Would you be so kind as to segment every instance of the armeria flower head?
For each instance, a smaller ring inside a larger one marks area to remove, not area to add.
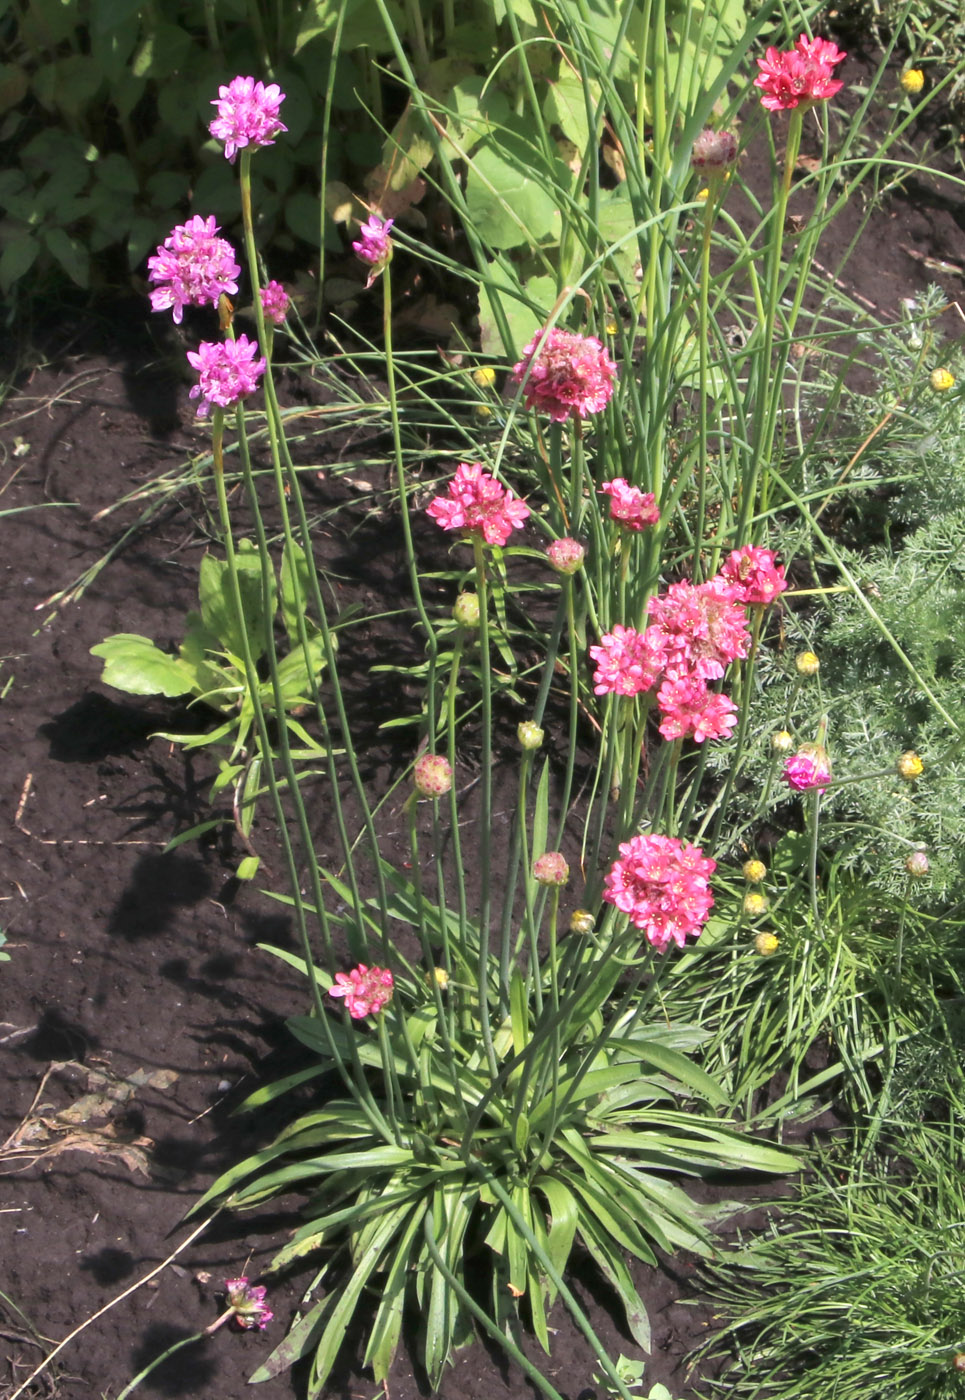
[[[710,691],[704,681],[692,676],[665,680],[660,687],[657,697],[662,719],[659,727],[661,735],[667,740],[691,736],[698,745],[708,739],[729,738],[737,722],[737,708],[727,695]]]
[[[783,53],[769,46],[764,59],[757,59],[760,72],[754,83],[764,92],[760,103],[770,111],[788,110],[831,98],[843,87],[843,81],[834,77],[834,67],[846,57],[846,53],[839,51],[834,43],[819,38],[811,39],[802,33],[793,49]]]
[[[735,601],[731,585],[719,575],[699,585],[684,581],[672,584],[664,594],[650,600],[649,611],[651,623],[646,632],[650,646],[662,659],[662,668],[670,679],[693,676],[705,681],[723,676],[726,666],[733,661],[747,656],[750,640],[743,608]]]
[[[232,295],[238,291],[237,279],[240,271],[231,243],[218,237],[219,229],[214,216],[204,217],[197,215],[182,225],[176,226],[148,261],[148,281],[158,284],[150,294],[152,311],[172,309],[174,322],[181,324],[184,306],[216,305],[222,293]]]
[[[285,96],[276,84],[265,85],[251,77],[237,76],[228,85],[219,87],[219,98],[211,101],[218,108],[218,115],[209,127],[211,135],[225,143],[224,155],[232,164],[239,149],[247,148],[256,149],[273,144],[275,136],[288,130],[279,120],[279,108]]]
[[[610,495],[610,517],[632,531],[637,532],[642,531],[645,526],[655,525],[660,520],[660,512],[653,493],[644,492],[632,486],[623,478],[616,478],[600,486],[600,492]]]
[[[225,1288],[230,1313],[234,1322],[243,1330],[263,1330],[272,1319],[274,1315],[264,1302],[267,1290],[264,1285],[251,1285],[246,1277],[226,1281]]]
[[[351,245],[359,260],[367,264],[371,268],[366,284],[369,288],[392,257],[392,244],[389,234],[394,222],[391,218],[383,222],[378,216],[372,214],[367,221],[360,225],[360,238]]]
[[[272,280],[259,292],[264,316],[279,326],[285,322],[290,304],[290,299],[281,284],[276,281]]]
[[[726,170],[736,163],[738,151],[738,139],[732,131],[717,131],[711,128],[705,128],[695,139],[691,154],[691,162],[694,168],[712,174]]]
[[[601,636],[600,643],[589,648],[589,655],[598,665],[593,677],[595,693],[599,695],[611,693],[627,696],[633,696],[652,689],[660,673],[662,659],[653,652],[645,634],[616,624],[612,632]]]
[[[444,529],[479,536],[490,545],[505,545],[514,528],[521,528],[530,514],[529,507],[490,475],[478,464],[459,464],[448,489],[448,497],[436,497],[427,508],[427,513]]]
[[[551,566],[556,572],[566,575],[574,575],[583,568],[586,552],[585,547],[578,541],[569,537],[563,537],[551,542],[547,549],[547,558]]]
[[[746,544],[739,549],[732,551],[720,570],[720,575],[731,587],[734,600],[745,605],[768,605],[787,588],[784,566],[775,564],[775,553],[767,549]]]
[[[666,836],[652,834],[633,838],[619,847],[620,856],[607,875],[603,898],[628,915],[632,924],[644,931],[651,944],[661,953],[673,942],[683,948],[686,936],[699,936],[714,901],[708,881],[717,863],[697,847]]]
[[[803,791],[826,788],[830,783],[832,775],[829,757],[822,744],[805,743],[784,763],[783,778],[793,790]]]
[[[254,391],[266,367],[266,358],[255,359],[259,349],[257,341],[250,341],[243,333],[237,339],[220,342],[201,342],[197,352],[186,352],[189,363],[199,372],[199,382],[190,389],[189,398],[202,398],[197,411],[198,418],[206,416],[211,406],[230,407]]]
[[[379,1013],[392,999],[394,984],[393,974],[387,969],[360,964],[347,974],[336,973],[334,984],[329,990],[329,995],[336,998],[344,997],[346,1006],[352,1019],[361,1019],[369,1015]]]
[[[598,339],[555,328],[544,335],[541,331],[524,350],[522,359],[513,367],[512,376],[517,384],[522,383],[526,407],[546,414],[559,423],[573,416],[585,417],[603,410],[613,394],[616,366]]]

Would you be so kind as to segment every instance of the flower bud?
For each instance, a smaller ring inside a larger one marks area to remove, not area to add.
[[[942,367],[933,370],[930,377],[931,387],[937,392],[945,392],[953,388],[955,384],[955,378],[949,370]]]
[[[695,169],[717,171],[733,166],[737,159],[738,145],[736,134],[729,131],[718,132],[706,127],[698,136],[694,142],[691,155],[691,163]]]
[[[965,1372],[965,1353],[959,1352],[955,1354],[953,1361],[953,1366],[956,1371]]]
[[[754,946],[757,952],[762,956],[770,956],[775,952],[779,946],[779,939],[773,932],[767,931],[761,931],[755,937],[754,942]]]
[[[798,654],[795,660],[795,665],[798,672],[802,677],[810,678],[818,674],[820,667],[820,660],[813,651],[805,651]]]
[[[569,867],[563,855],[558,852],[548,852],[537,859],[533,867],[533,875],[535,880],[542,885],[555,886],[561,886],[567,883],[569,876]]]
[[[475,383],[480,389],[487,389],[492,387],[495,382],[496,376],[495,370],[490,366],[481,366],[474,371],[472,376]]]
[[[441,990],[447,990],[449,983],[449,975],[446,969],[439,966],[435,966],[432,971],[426,974],[425,980],[431,987],[433,983]]]
[[[898,758],[896,766],[899,776],[905,780],[910,782],[920,777],[923,771],[923,762],[915,751],[906,751]]]
[[[750,883],[757,884],[763,881],[766,875],[766,868],[763,862],[757,859],[750,859],[742,865],[742,872],[746,880]]]
[[[448,761],[444,756],[426,753],[415,762],[413,773],[413,780],[417,792],[424,797],[437,798],[450,791],[452,784],[452,770]]]
[[[832,777],[829,755],[823,746],[815,743],[805,743],[800,746],[796,753],[786,760],[783,771],[784,779],[792,789],[799,791],[819,790],[829,785]]]
[[[769,902],[765,895],[758,892],[750,892],[743,898],[743,913],[752,918],[759,917],[765,913],[769,907]]]
[[[537,750],[542,746],[544,738],[544,730],[532,721],[523,721],[518,725],[517,734],[520,745],[524,750],[531,751]]]
[[[458,595],[453,608],[453,616],[456,622],[461,626],[468,629],[478,628],[480,621],[480,606],[478,596],[474,593],[465,592]]]
[[[583,567],[586,552],[584,546],[574,539],[566,537],[551,542],[547,550],[547,558],[553,569],[562,574],[573,575]]]
[[[770,739],[770,744],[772,751],[776,754],[781,755],[790,753],[794,747],[794,741],[790,732],[786,730],[773,732]]]
[[[920,849],[911,852],[906,859],[905,868],[908,874],[914,878],[923,878],[929,874],[930,864],[926,852]]]
[[[584,909],[575,909],[571,915],[569,923],[569,929],[571,933],[585,936],[590,934],[595,926],[594,916],[588,911]]]
[[[473,414],[476,420],[481,424],[487,423],[493,417],[493,411],[489,405],[480,403],[474,406],[473,410]]]
[[[905,69],[899,78],[900,84],[905,93],[911,95],[917,95],[923,88],[925,79],[923,70],[915,68]]]

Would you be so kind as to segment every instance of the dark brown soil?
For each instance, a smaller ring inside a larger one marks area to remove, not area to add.
[[[123,302],[109,311],[44,307],[18,365],[0,423],[0,510],[43,506],[5,519],[0,726],[0,918],[12,960],[0,965],[0,1145],[0,1395],[10,1396],[45,1353],[12,1301],[44,1339],[60,1340],[154,1270],[190,1233],[182,1217],[218,1172],[255,1147],[267,1128],[230,1115],[245,1093],[292,1061],[283,1018],[303,1008],[304,988],[257,943],[294,944],[284,908],[232,877],[240,852],[218,836],[163,853],[169,839],[209,815],[210,764],[150,735],[185,717],[173,703],[135,703],[102,686],[90,646],[119,630],[174,643],[195,597],[210,500],[190,486],[126,545],[76,602],[56,608],[46,602],[112,545],[137,509],[97,519],[118,497],[205,449],[182,379],[141,302]],[[224,1278],[259,1273],[298,1218],[295,1199],[268,1216],[219,1220],[172,1264],[86,1327],[29,1394],[113,1398],[142,1365],[216,1318]],[[900,300],[938,279],[954,299],[961,285],[922,259],[960,260],[965,216],[936,180],[916,178],[887,198],[843,275],[850,293],[897,318]],[[320,548],[346,595],[367,605],[406,590],[398,532],[391,517],[371,515],[346,486],[324,477],[310,480],[314,505],[347,504],[320,530]],[[311,1272],[272,1285],[276,1323],[269,1334],[220,1331],[155,1372],[143,1388],[148,1396],[233,1398],[282,1334]],[[654,1324],[655,1350],[647,1380],[690,1395],[683,1359],[711,1323],[693,1285],[693,1261],[675,1260],[641,1279]],[[65,1142],[50,1121],[87,1090],[90,1071],[125,1079],[140,1070],[151,1075],[106,1119],[81,1124],[87,1150],[42,1151]],[[479,1343],[458,1356],[439,1393],[445,1400],[515,1400],[531,1387]],[[589,1350],[558,1307],[548,1374],[568,1400],[595,1391]],[[610,1354],[637,1354],[603,1290],[590,1291],[577,1270],[575,1286]],[[406,739],[396,750],[373,729],[369,776],[382,791],[410,758]],[[364,657],[354,677],[357,697],[397,710],[410,702],[402,691],[370,680]],[[831,271],[852,235],[857,208],[829,231],[819,256]],[[397,649],[406,627],[390,621],[364,635],[371,660]],[[376,1387],[348,1365],[329,1386],[328,1397],[371,1397]],[[415,1400],[428,1390],[404,1358],[391,1378],[393,1400]],[[298,1394],[298,1383],[284,1375],[260,1388],[265,1400]],[[282,888],[269,828],[255,833]],[[26,1118],[49,1124],[46,1140],[21,1130]]]

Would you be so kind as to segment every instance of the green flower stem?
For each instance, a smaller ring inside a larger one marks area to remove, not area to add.
[[[706,496],[708,465],[708,382],[710,369],[709,362],[709,313],[710,257],[714,217],[720,185],[719,178],[711,179],[703,213],[700,266],[698,289],[698,322],[697,331],[699,360],[697,486],[697,503],[692,581],[698,584],[701,580],[702,570],[701,555],[706,515]]]
[[[175,1343],[157,1357],[131,1380],[117,1396],[115,1400],[126,1400],[141,1383],[148,1378],[155,1369],[160,1366],[172,1356],[186,1347],[205,1340],[210,1334],[214,1328],[233,1315],[233,1310],[228,1310],[215,1324]]]
[[[515,951],[517,958],[524,940],[529,944],[529,960],[527,970],[527,980],[532,989],[536,1017],[542,1016],[543,1004],[537,927],[533,901],[532,858],[528,838],[528,787],[533,765],[533,753],[524,750],[521,756],[517,808],[515,825],[519,846],[519,859],[524,871],[524,919]],[[509,930],[505,929],[500,951],[500,984],[508,989],[512,968],[512,944]],[[505,902],[507,915],[512,918],[512,901],[508,896]],[[500,1006],[501,1018],[509,1014],[508,996],[506,1006]]]
[[[450,673],[446,706],[446,728],[447,756],[453,776],[453,783],[449,793],[449,820],[453,867],[457,873],[456,881],[459,927],[457,950],[460,958],[459,976],[460,982],[470,971],[465,965],[465,951],[468,945],[469,923],[461,842],[456,781],[456,706],[460,665],[465,643],[461,628],[456,640]],[[452,976],[451,953],[448,935],[447,922],[443,917],[445,963],[447,972]],[[471,1008],[465,1007],[461,1027],[468,1031],[471,1019]],[[446,911],[449,902],[445,899],[443,882],[440,877],[440,911]],[[450,1034],[455,1035],[454,1008],[450,1006]],[[441,854],[437,843],[437,853],[441,863]]]
[[[481,793],[479,846],[480,880],[478,972],[477,977],[482,1041],[490,1071],[494,1076],[497,1071],[497,1062],[493,1046],[488,993],[488,976],[490,959],[492,776],[492,686],[488,607],[488,585],[483,541],[477,533],[472,539],[480,614],[479,641],[482,702],[481,709]],[[500,1002],[509,997],[509,987],[500,985]]]

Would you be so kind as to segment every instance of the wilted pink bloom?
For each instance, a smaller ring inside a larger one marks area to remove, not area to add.
[[[378,1014],[392,998],[394,981],[391,970],[360,964],[347,974],[338,972],[335,976],[335,984],[328,990],[331,997],[344,997],[346,1006],[352,1019],[361,1019],[370,1014]]]
[[[219,229],[214,216],[204,217],[197,215],[182,225],[176,226],[148,261],[149,282],[160,284],[149,294],[153,311],[172,309],[175,323],[181,324],[184,306],[216,305],[222,293],[233,294],[238,290],[236,279],[240,272],[231,243],[217,236]]]
[[[266,1287],[261,1285],[251,1285],[246,1277],[226,1281],[225,1288],[230,1312],[238,1326],[245,1330],[258,1329],[263,1331],[274,1315],[265,1303]]]
[[[218,115],[209,127],[211,135],[225,143],[224,155],[233,164],[237,150],[248,147],[255,149],[273,144],[276,135],[288,130],[279,119],[279,109],[284,96],[277,84],[266,85],[250,77],[238,76],[226,86],[219,86],[219,98],[211,101],[218,109]]]
[[[710,739],[729,738],[737,720],[737,708],[727,695],[710,691],[705,682],[695,677],[666,680],[660,687],[657,697],[660,710],[663,717],[659,727],[661,735],[668,740],[691,736],[698,744]]]
[[[627,696],[633,696],[651,689],[655,683],[661,670],[661,658],[652,651],[645,634],[616,624],[611,632],[602,636],[599,644],[589,648],[589,656],[598,663],[594,676],[594,690],[597,695],[612,693]]]
[[[544,335],[541,331],[525,349],[521,361],[515,365],[512,373],[516,384],[524,382],[524,399],[526,407],[549,415],[554,421],[563,422],[575,414],[581,418],[603,410],[613,393],[616,366],[598,339],[555,328]]]
[[[505,545],[514,529],[522,526],[531,513],[528,507],[477,464],[459,464],[448,489],[449,497],[436,497],[427,508],[427,513],[445,530],[480,535],[488,544]]]
[[[698,847],[658,834],[634,837],[619,846],[620,856],[607,875],[603,898],[629,916],[631,923],[645,932],[650,943],[659,951],[664,951],[672,941],[683,948],[686,936],[699,936],[714,901],[709,888],[709,879],[716,867],[714,859],[704,856]]]
[[[572,575],[578,572],[583,566],[585,558],[585,547],[577,540],[567,537],[552,541],[547,550],[547,558],[553,569],[562,574]]]
[[[623,478],[616,478],[600,486],[600,492],[610,495],[610,517],[634,532],[642,531],[645,526],[651,526],[659,522],[660,514],[653,493],[644,492],[632,486]]]
[[[197,417],[205,417],[212,405],[230,407],[255,390],[266,367],[266,358],[255,359],[259,349],[257,341],[250,341],[243,333],[235,341],[229,340],[214,343],[202,342],[196,352],[187,352],[188,361],[199,374],[199,382],[190,390],[189,398],[202,398],[197,411]]]
[[[279,326],[283,324],[286,318],[291,300],[281,284],[273,280],[260,290],[261,303],[264,316]]]
[[[711,172],[723,170],[736,162],[738,150],[737,136],[731,131],[717,131],[711,128],[705,128],[695,139],[691,154],[691,162],[694,168]]]
[[[785,780],[792,789],[802,791],[826,788],[831,782],[831,767],[827,752],[821,745],[806,743],[801,746],[795,754],[788,758],[784,766],[783,775]]]
[[[781,52],[771,46],[767,49],[765,58],[756,60],[761,71],[754,82],[763,92],[761,103],[769,110],[787,110],[833,97],[843,86],[843,81],[834,77],[834,66],[846,58],[846,53],[839,51],[834,43],[818,38],[810,39],[802,33],[792,50]]]
[[[747,656],[750,638],[743,609],[734,599],[731,585],[719,576],[698,585],[685,581],[672,584],[664,594],[650,600],[649,611],[651,626],[647,627],[646,636],[653,652],[661,658],[661,668],[670,679],[691,676],[704,680],[722,677],[728,663]]]
[[[357,257],[372,268],[365,286],[369,287],[391,258],[392,244],[389,234],[395,220],[390,219],[383,222],[377,215],[371,215],[367,222],[360,224],[360,238],[352,244]]]
[[[561,852],[548,852],[538,858],[535,862],[533,868],[533,877],[540,884],[550,886],[562,886],[566,884],[569,878],[569,866]]]
[[[739,549],[732,551],[720,570],[720,575],[731,586],[734,600],[746,605],[768,605],[787,588],[784,566],[775,564],[775,552],[759,547],[746,545]]]

